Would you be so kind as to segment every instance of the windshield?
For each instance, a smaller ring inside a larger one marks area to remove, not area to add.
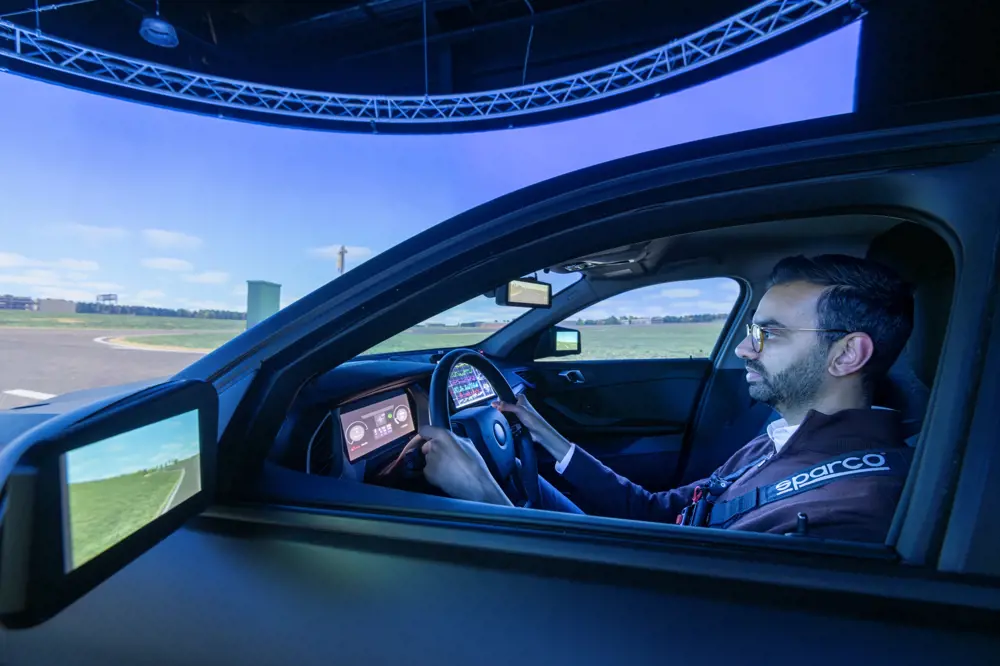
[[[712,136],[815,117],[852,112],[859,25],[853,25],[758,65],[684,91],[595,116],[523,129],[434,136],[351,134],[275,128],[165,110],[0,73],[0,129],[3,133],[0,183],[0,409],[24,405],[76,390],[169,376],[299,298],[432,225],[509,192],[570,171],[644,151]],[[524,311],[478,298],[388,342],[372,344],[382,350],[474,344]]]

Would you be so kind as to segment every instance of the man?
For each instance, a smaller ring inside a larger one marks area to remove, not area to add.
[[[828,538],[883,542],[904,482],[908,457],[896,411],[872,407],[873,388],[898,358],[913,328],[913,300],[910,287],[890,270],[873,262],[842,255],[826,255],[813,258],[791,257],[779,262],[736,354],[745,361],[750,396],[773,407],[783,417],[733,455],[712,477],[667,492],[651,493],[620,476],[563,437],[539,415],[522,395],[515,404],[494,404],[499,410],[517,416],[535,441],[556,458],[556,471],[572,485],[590,514],[778,534],[801,533]],[[454,497],[509,505],[473,444],[444,429],[428,427],[420,429],[426,479]],[[541,479],[542,509],[579,511],[574,504]]]

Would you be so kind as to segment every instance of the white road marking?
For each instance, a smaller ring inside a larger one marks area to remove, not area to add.
[[[112,341],[110,336],[96,337],[92,341],[116,349],[134,351],[162,353],[171,353],[194,354],[203,355],[204,352],[193,350],[189,350],[149,347],[138,347],[126,344],[117,343]]]
[[[172,503],[183,481],[185,474],[185,470],[182,466],[181,471],[181,475],[171,493],[164,504],[162,506],[157,516],[160,516],[172,507]]]
[[[14,389],[3,391],[3,393],[14,396],[29,399],[41,401],[42,400],[48,400],[56,397],[56,394],[51,394],[34,391],[23,389]]]

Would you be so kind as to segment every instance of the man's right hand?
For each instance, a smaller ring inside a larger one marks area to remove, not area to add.
[[[571,443],[567,440],[539,414],[523,394],[517,397],[517,402],[513,404],[497,400],[492,403],[495,408],[502,412],[514,415],[528,430],[532,440],[547,450],[557,461],[562,460],[571,448]]]

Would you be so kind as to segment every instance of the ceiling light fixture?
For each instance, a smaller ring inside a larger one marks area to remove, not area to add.
[[[156,1],[156,16],[143,19],[139,32],[143,39],[153,45],[165,48],[175,48],[179,43],[177,33],[173,25],[160,17],[160,11],[159,0]]]

